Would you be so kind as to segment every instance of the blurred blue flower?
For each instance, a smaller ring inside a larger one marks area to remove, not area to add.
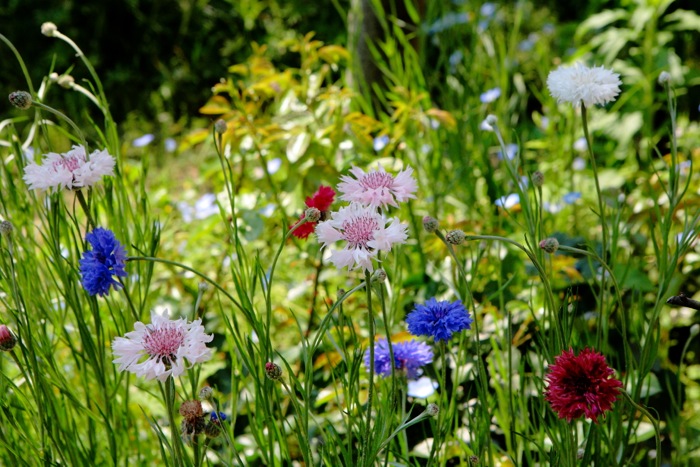
[[[535,33],[530,33],[527,38],[523,40],[518,44],[518,48],[520,51],[527,52],[531,51],[534,47],[539,39],[539,36]]]
[[[495,201],[494,205],[495,204],[500,207],[507,209],[509,209],[519,204],[520,202],[518,193],[513,193],[506,196],[504,196]]]
[[[464,56],[462,51],[461,50],[457,50],[451,54],[448,59],[449,65],[450,65],[450,69],[453,74],[455,70],[457,65],[461,62]]]
[[[211,193],[206,193],[199,198],[192,206],[185,201],[178,202],[177,206],[181,213],[184,221],[188,223],[194,220],[202,220],[219,213],[219,208],[216,202],[217,198],[215,194]]]
[[[432,24],[427,26],[428,34],[435,34],[443,31],[453,27],[457,25],[464,24],[468,23],[469,19],[468,13],[464,12],[459,13],[455,12],[450,12],[439,18]]]
[[[175,151],[177,147],[177,143],[175,139],[171,138],[167,138],[164,142],[166,152],[171,152]]]
[[[217,416],[217,412],[211,412],[210,417],[211,422],[226,421],[227,417],[225,413],[219,411]]]
[[[518,152],[518,145],[516,144],[511,144],[513,143],[506,145],[506,156],[509,160],[513,160],[516,156]],[[503,160],[503,154],[501,150],[497,151],[497,156],[499,160]]]
[[[495,4],[490,2],[483,3],[480,9],[480,14],[485,17],[492,17],[496,10],[496,6]]]
[[[501,91],[499,87],[498,87],[488,90],[480,95],[480,99],[482,103],[490,103],[496,100],[501,95]]]
[[[432,362],[433,358],[433,352],[429,345],[416,340],[392,343],[392,349],[394,357],[394,365],[395,370],[405,372],[408,379],[415,379],[422,374],[421,367]],[[375,343],[374,350],[374,364],[376,374],[386,377],[391,376],[392,368],[388,342],[386,339],[380,339]],[[369,349],[365,352],[364,361],[366,367],[369,372],[370,362],[370,352]]]
[[[280,168],[282,163],[280,158],[274,158],[267,162],[267,169],[270,174],[273,174],[277,172]]]
[[[142,147],[147,145],[151,143],[155,138],[153,134],[146,134],[142,136],[133,140],[132,145],[134,147]]]
[[[384,135],[374,138],[373,145],[373,149],[377,152],[379,152],[387,146],[390,140],[388,136],[389,135]]]
[[[452,335],[466,329],[470,329],[473,321],[468,312],[460,300],[454,302],[444,301],[439,302],[433,297],[427,301],[424,305],[416,305],[413,311],[407,315],[406,320],[408,327],[410,333],[417,336],[431,336],[437,341],[451,339]]]
[[[583,195],[579,192],[572,192],[565,194],[562,198],[563,202],[567,204],[574,204],[576,200],[580,199]]]
[[[79,262],[83,288],[92,296],[98,294],[104,297],[109,291],[111,286],[118,289],[122,285],[112,276],[126,277],[125,264],[127,258],[125,249],[116,238],[112,231],[99,227],[85,235],[93,249],[83,253],[82,258]]]
[[[580,171],[583,170],[586,166],[586,161],[584,158],[580,157],[576,157],[572,163],[572,169],[576,171]]]
[[[588,145],[586,140],[585,137],[581,137],[576,140],[573,145],[573,149],[579,152],[584,152],[588,149]]]

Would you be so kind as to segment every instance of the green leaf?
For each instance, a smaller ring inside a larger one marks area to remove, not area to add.
[[[692,11],[680,9],[664,17],[668,23],[676,23],[674,24],[669,24],[668,29],[673,30],[683,30],[696,31],[700,32],[700,15]]]
[[[626,18],[628,14],[626,10],[622,9],[618,9],[614,10],[607,10],[592,16],[580,24],[576,32],[575,39],[577,41],[581,40],[583,36],[589,32],[605,28],[615,22]]]

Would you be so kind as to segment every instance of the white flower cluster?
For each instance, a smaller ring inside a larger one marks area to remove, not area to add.
[[[29,189],[37,189],[41,190],[66,188],[71,189],[78,189],[92,186],[99,181],[106,175],[112,176],[114,174],[115,160],[106,150],[93,152],[87,161],[84,146],[74,146],[71,150],[65,153],[47,153],[44,157],[40,166],[34,162],[26,165],[23,178]]]

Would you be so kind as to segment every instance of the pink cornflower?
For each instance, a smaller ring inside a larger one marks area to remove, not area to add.
[[[86,161],[85,150],[83,146],[74,146],[71,150],[65,153],[47,153],[44,157],[41,166],[33,162],[26,166],[23,178],[27,184],[29,189],[37,189],[46,190],[52,188],[59,189],[63,188],[78,189],[91,186],[101,180],[104,175],[114,175],[115,160],[106,150],[93,152],[90,156],[89,161]]]
[[[305,203],[308,208],[317,208],[322,214],[327,211],[328,211],[334,200],[336,193],[330,186],[320,186],[313,196],[307,197]],[[291,233],[298,238],[305,239],[314,231],[318,222],[307,221]],[[300,219],[294,224],[290,226],[290,229],[295,227],[300,222],[305,219],[305,213],[302,213]]]
[[[318,224],[316,231],[317,236],[323,247],[342,240],[348,242],[343,250],[333,250],[330,260],[338,269],[346,266],[351,270],[360,267],[369,272],[374,272],[372,260],[376,258],[378,251],[390,251],[393,245],[405,243],[407,236],[407,226],[400,223],[397,217],[388,219],[371,206],[364,206],[358,203],[353,203],[331,214],[331,219]]]
[[[614,370],[608,367],[604,356],[587,347],[577,357],[572,350],[564,351],[555,359],[555,363],[550,366],[549,372],[545,378],[548,384],[545,393],[545,398],[560,418],[566,418],[568,422],[585,415],[596,423],[599,416],[610,410],[619,394],[622,383],[613,376]]]
[[[341,193],[340,199],[350,202],[357,202],[374,207],[385,207],[389,206],[398,207],[398,202],[403,202],[416,197],[413,193],[417,190],[416,180],[412,177],[413,169],[409,167],[395,176],[384,171],[380,165],[378,170],[373,170],[366,173],[361,168],[353,167],[350,171],[355,178],[348,175],[342,176],[337,190]]]
[[[111,345],[115,358],[113,362],[119,365],[120,372],[126,370],[150,380],[157,378],[164,383],[171,375],[175,377],[180,375],[195,363],[200,363],[212,358],[211,349],[207,348],[205,344],[213,340],[213,335],[206,335],[200,319],[188,324],[184,319],[170,320],[167,310],[162,316],[152,311],[151,316],[151,324],[146,325],[141,322],[134,323],[134,331],[128,333],[123,337],[116,337]],[[184,359],[189,361],[189,366],[185,365]]]

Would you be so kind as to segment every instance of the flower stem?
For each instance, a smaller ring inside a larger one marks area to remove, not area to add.
[[[375,336],[375,326],[371,298],[371,277],[369,272],[365,270],[365,285],[368,309],[369,329],[369,378],[368,395],[366,419],[364,439],[361,449],[361,466],[369,466],[373,463],[370,458],[370,451],[369,446],[371,438],[371,431],[370,427],[372,418],[372,408],[374,383],[375,363],[375,350],[374,346]]]
[[[656,454],[655,463],[656,467],[660,467],[662,454],[661,450],[660,431],[658,420],[652,416],[648,409],[640,404],[636,403],[626,391],[622,389],[621,393],[626,400],[631,405],[649,419],[654,428],[654,434],[656,446]]]

